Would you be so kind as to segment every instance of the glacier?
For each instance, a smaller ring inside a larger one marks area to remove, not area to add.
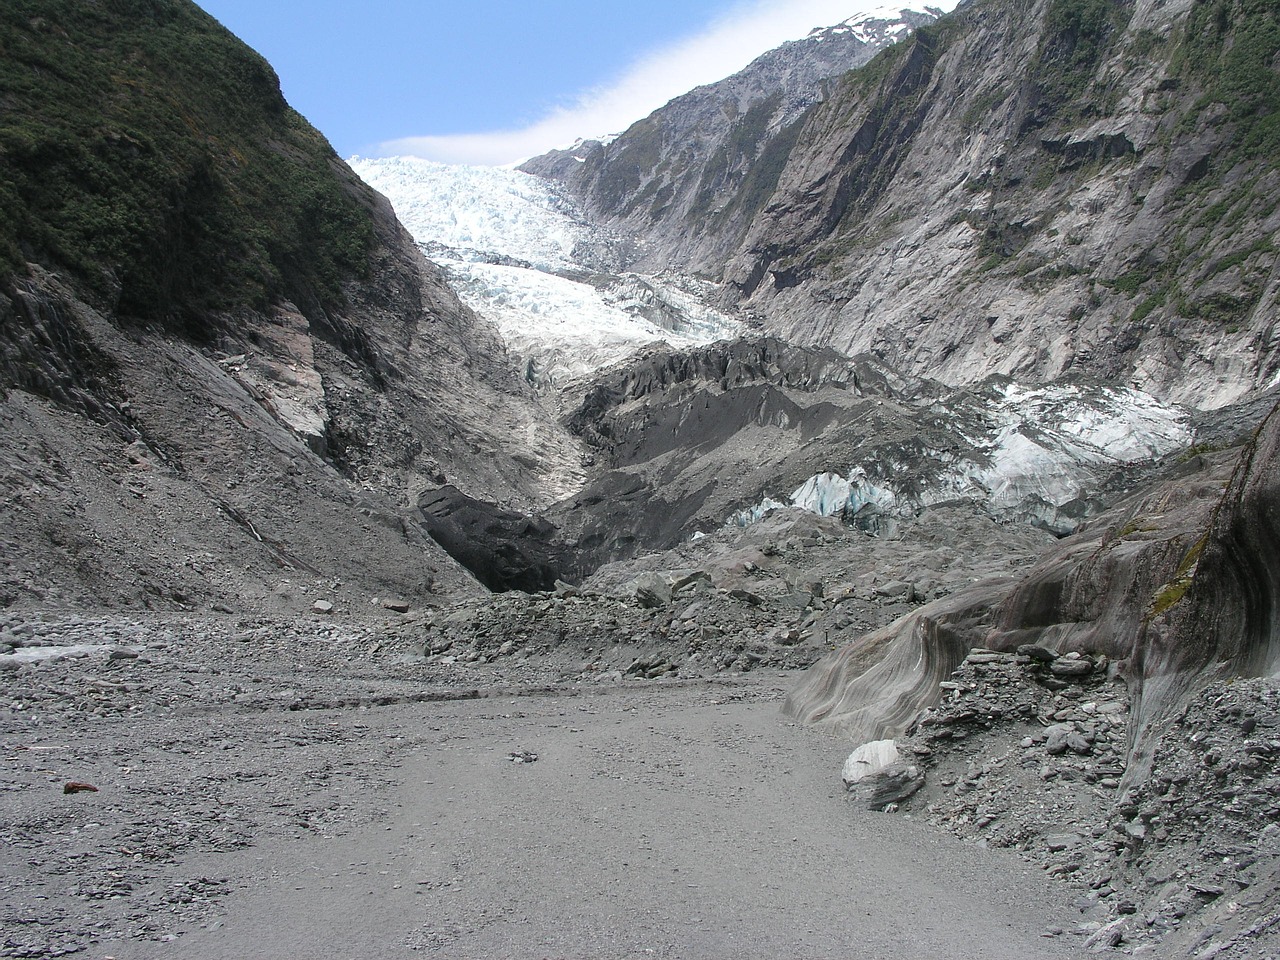
[[[957,414],[952,425],[954,442],[927,454],[939,470],[924,484],[908,459],[898,462],[880,452],[877,459],[855,464],[844,473],[828,470],[814,474],[782,500],[769,496],[729,517],[728,524],[746,527],[774,510],[790,506],[823,516],[836,516],[874,533],[892,532],[895,518],[912,516],[930,506],[963,499],[978,504],[995,519],[1030,522],[1063,536],[1073,531],[1090,511],[1086,494],[1118,468],[1153,461],[1189,447],[1195,439],[1188,412],[1135,389],[1069,382],[1029,388],[995,377],[970,395],[937,401]]]
[[[554,183],[517,170],[444,164],[412,157],[352,158],[348,162],[363,180],[388,198],[401,221],[426,254],[443,268],[464,302],[498,329],[530,382],[543,387],[556,387],[620,361],[659,342],[684,348],[740,335],[741,324],[709,305],[717,291],[711,284],[675,274],[649,276],[615,271],[616,250],[625,242],[592,227]]]

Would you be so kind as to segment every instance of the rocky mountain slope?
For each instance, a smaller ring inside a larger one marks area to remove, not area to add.
[[[559,498],[578,484],[578,447],[512,372],[497,333],[464,308],[396,221],[388,205],[338,160],[322,137],[285,104],[269,66],[186,0],[103,6],[69,1],[7,4],[0,17],[5,112],[0,117],[0,246],[5,258],[0,315],[0,514],[5,560],[0,580],[4,603],[115,603],[167,607],[263,604],[298,610],[322,594],[343,607],[391,596],[426,598],[434,590],[479,589],[412,520],[419,489],[448,480],[477,496],[529,506]]]
[[[790,144],[794,121],[827,96],[833,79],[870,61],[877,53],[938,18],[938,9],[863,13],[831,27],[816,29],[805,39],[789,42],[763,55],[739,73],[676,98],[614,139],[583,141],[571,149],[554,151],[526,162],[519,169],[562,182],[571,195],[581,200],[590,221],[640,239],[633,254],[636,262],[652,273],[691,257],[701,267],[705,234],[717,235],[727,222],[743,228],[756,211],[743,197],[759,190]]]
[[[1273,4],[1241,0],[1192,0],[1103,3],[1092,0],[983,0],[960,9],[847,76],[794,124],[765,136],[741,178],[718,186],[713,216],[658,202],[627,177],[646,166],[624,158],[615,144],[600,179],[618,185],[618,199],[594,207],[620,219],[628,208],[650,242],[646,263],[677,261],[731,287],[726,297],[782,336],[855,354],[869,351],[905,371],[959,384],[999,372],[1034,382],[1078,370],[1201,407],[1220,406],[1274,381],[1277,183],[1274,165],[1280,27]],[[635,132],[678,123],[678,101]],[[576,176],[534,165],[592,196]]]

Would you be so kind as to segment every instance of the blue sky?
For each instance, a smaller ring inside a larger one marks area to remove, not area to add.
[[[274,64],[289,102],[326,134],[339,154],[375,156],[406,153],[452,162],[504,164],[583,137],[618,132],[677,94],[734,72],[758,54],[786,40],[883,4],[883,0],[647,0],[642,4],[609,4],[594,0],[368,0],[360,4],[340,0],[196,0],[205,9]]]

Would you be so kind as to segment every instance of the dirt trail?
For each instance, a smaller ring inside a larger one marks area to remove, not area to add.
[[[194,859],[188,866],[229,875],[233,889],[203,928],[122,956],[203,958],[370,957],[850,957],[903,960],[986,957],[1025,960],[1065,956],[1068,944],[1041,937],[1047,926],[1067,920],[1065,907],[1053,908],[1056,891],[1015,857],[965,846],[922,824],[857,810],[840,795],[838,772],[845,745],[788,725],[776,709],[785,677],[732,690],[705,686],[629,689],[583,696],[503,698],[335,713],[329,722],[364,726],[364,744],[378,747],[402,737],[390,788],[343,800],[373,808],[354,831],[306,832],[301,839],[273,836],[244,851]],[[536,762],[515,763],[509,753],[536,753]]]

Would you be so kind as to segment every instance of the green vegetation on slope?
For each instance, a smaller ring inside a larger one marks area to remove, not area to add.
[[[0,8],[0,273],[12,274],[28,259],[70,272],[83,287],[124,317],[181,326],[193,334],[201,332],[208,314],[290,297],[307,313],[341,303],[341,281],[364,274],[374,234],[367,206],[335,173],[336,158],[325,139],[284,102],[272,67],[188,0],[7,0]]]
[[[1037,95],[1036,123],[1043,123],[1050,118],[1069,119],[1074,115],[1085,115],[1098,110],[1099,90],[1086,99],[1083,95],[1093,84],[1099,64],[1115,39],[1123,35],[1132,13],[1132,4],[1127,0],[1051,0],[1045,19],[1041,43],[1030,69]]]
[[[1274,162],[1280,149],[1280,11],[1273,0],[1198,0],[1189,15],[1178,59],[1184,73],[1199,83],[1204,92],[1199,108],[1221,103],[1228,109],[1228,119],[1239,124],[1240,132],[1233,153],[1235,159],[1264,158]]]

